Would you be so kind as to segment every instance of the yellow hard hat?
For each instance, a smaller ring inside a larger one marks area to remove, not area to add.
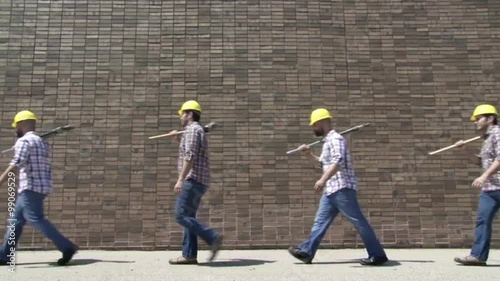
[[[312,112],[310,118],[310,126],[311,126],[318,121],[325,119],[332,118],[332,117],[328,110],[323,108],[319,108],[321,109],[317,109]]]
[[[193,100],[189,100],[184,103],[178,112],[179,115],[182,115],[182,112],[186,110],[195,110],[201,113],[201,107],[199,103],[197,101]]]
[[[30,111],[26,110],[24,110],[17,113],[14,118],[14,122],[12,123],[12,127],[16,128],[17,123],[21,121],[30,120],[34,120],[36,121],[37,119],[34,113]]]
[[[481,104],[483,105],[478,105],[475,109],[471,117],[471,121],[475,121],[477,116],[482,115],[489,114],[498,115],[496,108],[494,106],[487,104]]]

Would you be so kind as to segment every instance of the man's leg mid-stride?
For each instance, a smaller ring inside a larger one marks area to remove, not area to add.
[[[27,190],[23,192],[25,196],[26,204],[24,207],[23,212],[25,218],[34,228],[43,233],[45,237],[52,241],[63,255],[63,257],[56,262],[60,265],[64,265],[70,261],[73,256],[78,250],[78,246],[77,246],[59,232],[55,226],[44,216],[43,203],[47,195]]]
[[[341,189],[335,195],[335,203],[344,216],[346,216],[351,223],[357,230],[363,241],[369,256],[367,259],[361,259],[360,263],[364,265],[381,265],[388,261],[386,254],[373,229],[363,214],[357,200],[357,192],[352,189]]]
[[[475,240],[469,256],[463,257],[456,257],[455,262],[465,265],[476,265],[485,266],[488,258],[489,254],[491,240],[493,220],[500,206],[500,191],[487,192],[481,191],[477,214],[475,236]]]
[[[24,197],[23,192],[17,197],[16,206],[15,204],[14,214],[13,218],[9,218],[7,221],[7,229],[5,237],[2,245],[0,248],[0,265],[6,265],[10,260],[11,256],[15,255],[15,249],[16,249],[19,241],[21,237],[23,229],[25,225],[26,221],[23,215]],[[15,256],[12,258],[16,259]]]
[[[290,247],[289,251],[291,255],[307,264],[311,264],[314,257],[322,239],[326,233],[329,227],[337,215],[339,211],[331,202],[331,196],[334,195],[327,196],[323,194],[320,200],[314,223],[312,227],[311,232],[309,238],[297,247]]]
[[[212,255],[209,260],[213,260],[222,242],[222,235],[217,234],[212,228],[204,225],[195,217],[202,197],[206,190],[205,185],[189,180],[183,183],[181,194],[178,197],[176,209],[176,220],[184,229],[182,256],[176,259],[170,260],[171,264],[197,264],[197,252],[198,248],[197,237],[201,237],[208,245],[212,246]]]

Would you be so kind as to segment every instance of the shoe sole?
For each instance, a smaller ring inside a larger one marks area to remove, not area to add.
[[[312,264],[312,261],[308,258],[302,257],[293,253],[289,248],[288,250],[289,254],[293,256],[295,258],[301,261],[306,264]]]
[[[199,263],[197,261],[193,262],[189,261],[191,262],[170,262],[169,260],[169,264],[174,265],[195,265]]]
[[[455,262],[462,265],[467,266],[487,266],[487,263],[486,262],[482,263],[484,262],[471,262],[463,261],[456,259],[454,259]]]
[[[464,266],[487,266],[487,264],[485,263],[472,263],[464,262],[466,263],[462,262],[456,262]]]
[[[379,266],[383,265],[389,261],[388,259],[382,261],[368,262],[364,262],[362,261],[358,262],[362,265],[369,266]]]

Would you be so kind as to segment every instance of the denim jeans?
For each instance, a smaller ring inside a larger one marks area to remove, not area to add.
[[[312,261],[314,257],[321,241],[331,224],[340,211],[345,216],[346,216],[356,229],[363,240],[365,246],[368,253],[369,257],[386,257],[384,250],[377,238],[372,228],[363,215],[357,200],[357,192],[352,189],[344,188],[328,196],[324,194],[320,200],[319,206],[309,238],[301,244],[298,248],[307,253]]]
[[[495,216],[500,206],[500,191],[491,191],[489,192],[481,191],[479,201],[477,216],[475,235],[475,240],[471,250],[471,255],[481,260],[486,261],[488,258],[490,247],[491,238],[492,232],[492,224]]]
[[[8,219],[7,232],[3,243],[0,249],[0,259],[5,261],[9,260],[8,255],[11,255],[11,248],[15,249],[21,236],[24,225],[28,222],[36,229],[41,232],[56,245],[58,249],[62,252],[73,249],[75,246],[71,241],[66,238],[52,225],[50,221],[45,218],[43,207],[43,202],[47,195],[27,190],[25,190],[18,195],[14,211],[14,217]],[[14,239],[8,240],[11,235]]]
[[[176,210],[176,220],[180,225],[184,227],[184,233],[182,247],[182,255],[186,258],[197,258],[198,244],[197,237],[201,237],[208,245],[212,245],[218,234],[212,229],[204,225],[195,217],[202,197],[206,191],[206,186],[193,180],[189,179],[183,182],[181,194],[178,196]]]

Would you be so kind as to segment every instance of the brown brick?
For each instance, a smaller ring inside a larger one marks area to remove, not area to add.
[[[147,140],[148,136],[179,129],[178,108],[186,99],[198,99],[204,109],[202,122],[216,121],[219,126],[209,137],[213,180],[200,208],[199,219],[226,234],[225,247],[285,246],[299,243],[309,235],[319,198],[311,189],[321,173],[317,166],[298,155],[284,155],[287,150],[315,140],[308,122],[310,111],[323,105],[332,111],[335,128],[340,131],[365,122],[373,125],[346,137],[351,148],[360,185],[359,202],[381,241],[387,246],[469,247],[473,240],[477,193],[469,184],[481,172],[458,150],[430,157],[427,152],[476,135],[468,117],[476,104],[486,102],[500,106],[498,74],[500,50],[495,39],[500,32],[500,21],[486,13],[495,4],[461,3],[455,1],[412,3],[405,1],[276,1],[138,1],[101,1],[99,7],[89,5],[90,1],[44,3],[31,0],[17,3],[0,2],[0,67],[0,92],[3,105],[0,140],[5,150],[15,142],[15,136],[10,124],[16,111],[29,108],[43,119],[38,128],[45,130],[68,124],[79,126],[76,130],[52,139],[54,192],[46,202],[47,217],[81,247],[179,248],[183,231],[174,219],[176,195],[172,192],[177,176],[177,145],[169,140]],[[362,246],[362,242],[350,223],[340,214],[322,241],[322,246],[343,247]],[[23,248],[54,248],[43,236],[28,225],[23,233]],[[7,193],[0,193],[0,202],[7,202]],[[498,247],[500,240],[493,239],[492,246]],[[472,143],[472,147],[479,149],[480,143]]]

